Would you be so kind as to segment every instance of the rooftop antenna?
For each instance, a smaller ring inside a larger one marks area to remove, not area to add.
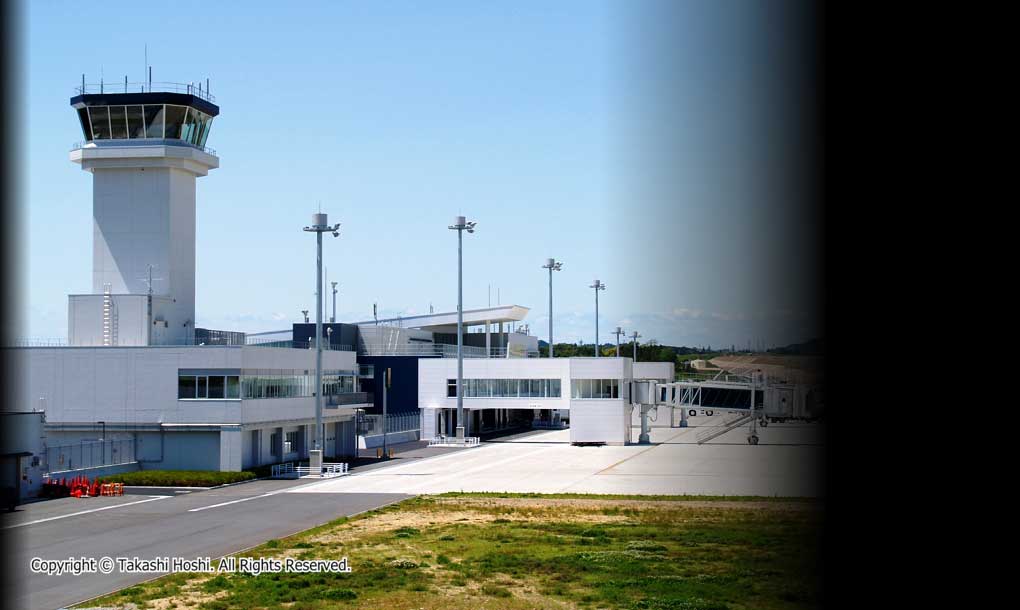
[[[308,316],[309,310],[301,310],[304,317],[304,323],[309,323],[309,320]]]
[[[145,79],[145,75],[149,68],[148,66],[147,53],[147,43],[145,43],[144,48],[144,61],[143,78],[143,82]]]
[[[375,325],[378,326],[377,307],[377,303],[373,303],[373,317],[375,321]]]
[[[429,310],[430,314],[434,313],[433,305],[430,301],[429,308]]]
[[[147,268],[147,276],[141,279],[146,282],[147,286],[147,292],[150,297],[153,293],[153,280],[160,280],[165,279],[160,277],[153,278],[152,271],[156,266],[148,263]]]

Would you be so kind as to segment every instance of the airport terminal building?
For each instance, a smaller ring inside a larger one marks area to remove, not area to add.
[[[269,334],[198,328],[195,324],[195,271],[196,183],[219,165],[219,157],[206,143],[219,108],[208,91],[187,86],[173,91],[110,92],[82,87],[70,101],[79,119],[84,140],[71,151],[69,159],[93,176],[92,293],[68,296],[68,338],[58,344],[27,343],[14,347],[21,383],[9,411],[44,413],[45,453],[40,466],[50,473],[83,472],[93,475],[122,469],[235,470],[304,459],[315,443],[315,395],[323,396],[324,456],[340,458],[356,455],[360,435],[369,434],[366,424],[383,412],[382,374],[389,369],[393,383],[387,390],[387,413],[413,419],[416,439],[452,435],[456,427],[457,312],[447,312],[383,320],[323,324],[322,387],[315,388],[315,325],[305,322]],[[470,435],[522,427],[557,427],[589,421],[590,440],[618,443],[630,442],[629,381],[636,377],[672,381],[673,368],[643,369],[628,358],[538,358],[538,339],[521,326],[530,310],[517,304],[463,311],[465,428]]]

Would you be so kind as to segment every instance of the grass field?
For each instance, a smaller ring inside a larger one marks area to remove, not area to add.
[[[415,498],[350,519],[343,519],[243,553],[250,557],[349,558],[351,574],[281,574],[243,575],[175,574],[107,596],[82,606],[158,608],[255,609],[403,608],[451,610],[473,608],[620,608],[635,609],[820,608],[820,559],[816,552],[823,513],[821,502],[802,500],[673,499],[518,496],[485,494],[447,495]]]

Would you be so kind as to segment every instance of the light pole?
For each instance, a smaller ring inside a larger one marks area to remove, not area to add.
[[[473,221],[466,221],[465,216],[456,216],[454,225],[447,227],[452,230],[456,230],[458,235],[458,301],[457,334],[457,423],[456,434],[458,439],[463,439],[465,435],[465,429],[463,415],[463,357],[462,353],[463,337],[462,281],[462,237],[465,230],[472,234],[477,223]]]
[[[549,356],[551,359],[554,355],[553,350],[553,300],[552,283],[553,271],[559,271],[562,267],[562,262],[555,261],[553,258],[548,258],[546,264],[541,267],[549,270]]]
[[[619,358],[620,356],[620,336],[625,333],[619,325],[614,332],[616,336],[616,357]]]
[[[601,283],[599,279],[595,279],[593,284],[589,287],[595,290],[595,334],[595,357],[599,357],[599,348],[598,317],[598,295],[599,291],[603,291],[607,288],[605,284]]]
[[[340,223],[331,226],[327,224],[327,214],[318,213],[313,215],[313,225],[304,227],[303,231],[316,233],[317,243],[317,266],[316,274],[317,280],[316,303],[316,334],[315,338],[316,358],[315,414],[316,418],[315,434],[313,436],[313,448],[317,450],[323,449],[321,442],[323,425],[322,418],[322,347],[321,343],[323,299],[322,284],[323,280],[322,269],[322,233],[331,232],[335,238],[339,236]]]
[[[333,307],[332,314],[330,322],[335,324],[336,318],[336,304],[337,288],[338,282],[334,281],[331,283],[332,287],[333,303]]]
[[[637,339],[642,336],[636,331],[632,334],[633,346],[633,362],[637,362]]]

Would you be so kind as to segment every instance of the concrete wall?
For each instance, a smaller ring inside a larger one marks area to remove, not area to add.
[[[153,294],[171,297],[174,301],[167,314],[169,335],[173,343],[184,344],[193,333],[195,317],[195,174],[185,170],[163,167],[141,167],[119,168],[93,168],[93,293],[101,294],[108,282],[113,293],[147,294],[148,288],[146,281],[148,264],[154,265]]]
[[[18,389],[13,402],[25,408],[44,408],[49,422],[168,423],[209,423],[254,424],[314,417],[314,397],[253,400],[201,400],[177,400],[178,369],[293,369],[314,371],[314,350],[251,347],[205,346],[201,347],[167,347],[27,348],[15,350],[15,357],[27,361],[27,380]],[[356,368],[356,355],[352,352],[323,352],[324,369],[352,370]],[[335,416],[353,412],[354,406],[326,410]]]
[[[46,472],[45,435],[44,426],[45,414],[41,412],[22,412],[0,411],[0,456],[9,456],[0,458],[0,488],[9,486],[15,488],[20,498],[35,497],[41,491],[42,475]],[[30,455],[17,457],[21,453],[29,453]]]
[[[571,402],[575,405],[571,410],[570,427],[570,439],[572,443],[603,443],[611,445],[621,445],[631,442],[631,406],[622,400],[601,400],[576,400]]]
[[[561,379],[561,398],[464,398],[464,408],[475,409],[508,408],[513,409],[567,409],[570,405],[570,372],[572,359],[548,358],[468,358],[463,361],[463,375],[465,379]],[[456,378],[457,362],[455,358],[419,359],[418,408],[456,408],[456,398],[447,397],[447,380]]]
[[[634,379],[641,379],[654,380],[662,382],[671,382],[675,380],[675,364],[672,362],[636,362],[632,364],[633,375]]]
[[[563,417],[570,420],[572,442],[604,442],[610,444],[622,444],[630,441],[629,414],[629,390],[627,382],[632,378],[632,362],[630,358],[552,358],[464,359],[464,378],[517,378],[521,379],[556,378],[561,379],[561,398],[464,398],[465,409],[558,409]],[[422,438],[436,437],[435,413],[438,408],[456,409],[456,398],[447,397],[447,380],[456,377],[456,360],[451,358],[438,359],[423,359],[419,361],[419,406],[423,411]],[[575,379],[620,379],[620,399],[575,400],[571,398],[571,382]]]

